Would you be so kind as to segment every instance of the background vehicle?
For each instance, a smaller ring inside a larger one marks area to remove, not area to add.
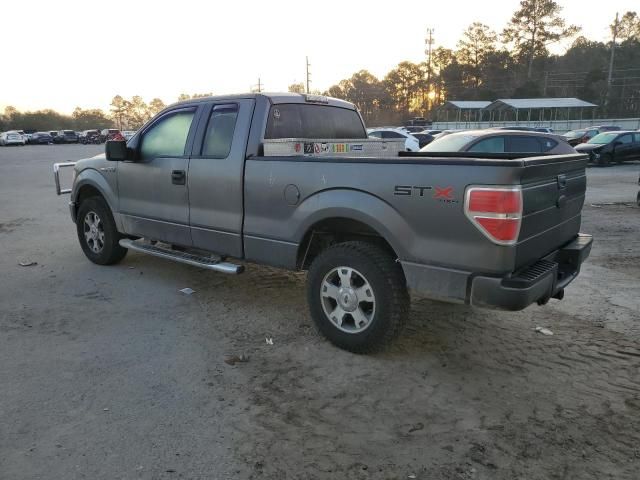
[[[78,143],[79,139],[75,131],[71,130],[60,130],[57,134],[53,139],[54,143],[62,144],[65,143]]]
[[[521,131],[529,131],[533,132],[538,131],[535,127],[521,126],[500,126],[498,127],[492,127],[489,129],[498,130],[502,130]]]
[[[53,137],[47,132],[36,132],[31,135],[30,144],[48,144],[53,143]]]
[[[100,136],[100,132],[97,130],[86,130],[80,133],[79,142],[83,144],[97,144],[101,143]]]
[[[438,133],[434,134],[433,133],[434,140],[438,139],[456,132],[463,132],[468,130],[462,129],[449,129],[447,130],[443,130]]]
[[[534,131],[544,133],[554,133],[554,131],[552,128],[548,127],[536,127],[535,126]]]
[[[420,132],[424,130],[424,126],[406,126],[398,128],[412,134],[415,133]]]
[[[420,133],[412,133],[412,137],[413,136],[418,139],[419,143],[419,147],[421,148],[427,145],[433,141],[435,137],[427,133],[418,132]]]
[[[590,252],[592,238],[579,234],[586,183],[586,158],[577,154],[530,158],[521,154],[452,154],[449,158],[416,152],[387,157],[356,156],[367,140],[366,130],[354,105],[337,99],[288,93],[284,94],[253,94],[193,99],[170,106],[148,123],[129,141],[111,141],[106,144],[106,155],[77,161],[69,206],[82,250],[93,263],[112,264],[122,260],[129,249],[225,273],[239,274],[244,267],[227,259],[236,258],[293,270],[307,270],[307,296],[311,315],[321,332],[338,347],[362,353],[380,349],[396,336],[407,317],[410,291],[421,296],[492,308],[519,310],[534,302],[545,303],[551,298],[560,298]],[[292,147],[290,154],[264,154],[283,143]],[[355,157],[331,152],[351,152]]]
[[[640,132],[628,131],[610,131],[601,133],[595,136],[587,142],[576,146],[575,150],[581,153],[589,154],[589,161],[597,164],[601,166],[605,166],[615,162],[621,163],[625,161],[640,159]]]
[[[132,137],[135,135],[136,131],[123,131],[122,134],[127,141]]]
[[[406,151],[415,152],[419,151],[420,148],[418,139],[408,132],[400,129],[390,128],[375,128],[367,130],[369,137],[384,139],[399,139],[404,138]]]
[[[561,136],[537,132],[500,130],[477,130],[454,133],[435,140],[420,150],[422,152],[466,152],[489,153],[519,153],[570,154],[576,152]]]
[[[592,130],[589,135],[586,129],[581,129],[577,130],[573,130],[566,132],[563,136],[566,140],[571,146],[575,146],[580,144],[586,142],[598,133],[596,130]]]
[[[16,131],[7,131],[0,134],[0,145],[2,146],[17,145],[24,146],[26,142],[25,143],[25,138],[21,134]]]
[[[114,138],[116,135],[121,134],[120,130],[118,129],[103,129],[100,133],[100,141],[103,143]]]

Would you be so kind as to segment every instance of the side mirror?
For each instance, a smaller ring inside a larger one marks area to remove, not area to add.
[[[122,161],[127,160],[127,146],[126,141],[122,140],[108,140],[105,144],[105,149],[106,159],[109,161]]]

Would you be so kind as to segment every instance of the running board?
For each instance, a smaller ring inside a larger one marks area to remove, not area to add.
[[[176,250],[129,239],[121,239],[119,242],[120,246],[139,252],[185,264],[228,274],[241,274],[244,270],[244,266],[225,262],[223,262],[221,257],[215,256],[201,256]]]

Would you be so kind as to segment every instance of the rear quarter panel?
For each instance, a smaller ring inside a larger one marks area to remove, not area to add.
[[[247,160],[245,170],[245,258],[294,269],[298,246],[309,229],[320,220],[337,217],[359,220],[374,228],[394,249],[400,260],[462,269],[467,271],[504,272],[514,270],[515,248],[495,245],[486,239],[465,217],[463,207],[464,190],[469,185],[518,185],[521,172],[520,162],[503,161],[498,165],[491,161],[456,162],[431,160],[427,161],[401,158],[388,160],[298,157],[259,157]],[[284,193],[296,187],[300,194],[298,202],[291,205]]]

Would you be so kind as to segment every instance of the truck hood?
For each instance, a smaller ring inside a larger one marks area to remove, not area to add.
[[[103,167],[105,167],[112,162],[107,161],[104,153],[92,157],[83,159],[77,161],[74,169],[77,175],[85,169],[93,169],[97,170]]]

